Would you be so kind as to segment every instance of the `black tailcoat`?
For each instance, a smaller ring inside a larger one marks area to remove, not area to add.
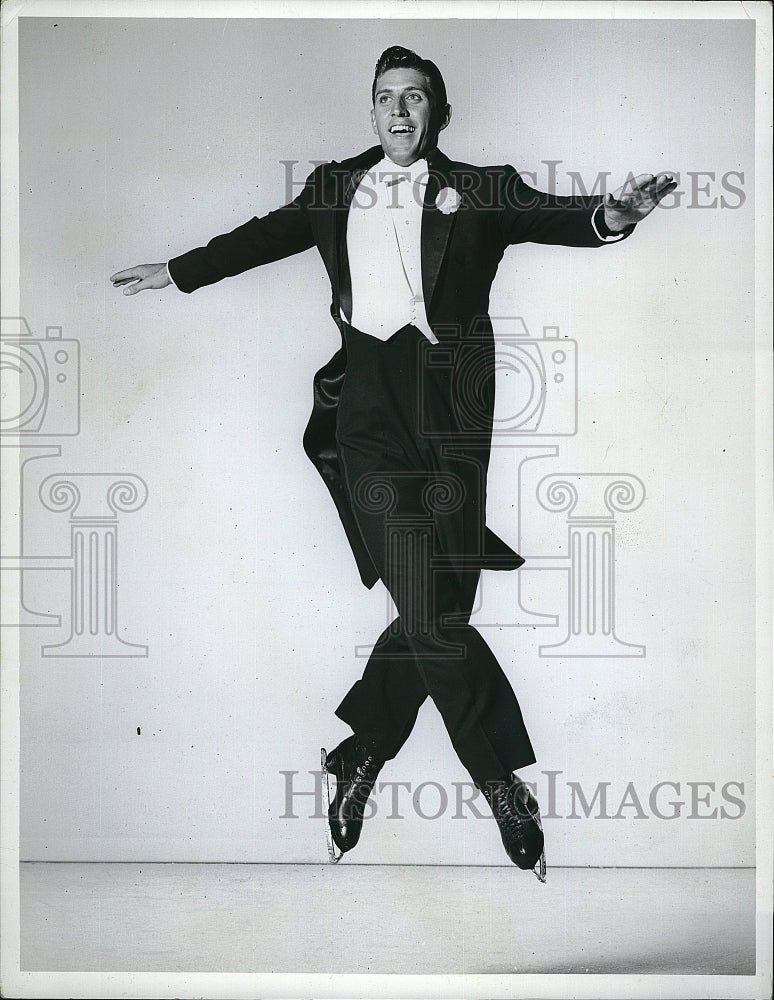
[[[437,150],[428,158],[429,178],[425,191],[421,236],[422,278],[427,318],[437,338],[454,348],[455,365],[469,373],[472,362],[488,375],[471,425],[464,434],[465,442],[485,468],[488,461],[494,405],[494,344],[488,311],[490,288],[506,246],[527,241],[589,248],[605,244],[593,230],[590,217],[602,198],[553,196],[530,188],[511,166],[480,167],[453,161]],[[330,279],[332,292],[331,315],[341,330],[342,311],[351,316],[351,289],[346,248],[346,223],[351,200],[364,174],[384,157],[379,145],[353,158],[318,166],[307,179],[304,188],[292,202],[169,261],[170,274],[178,288],[186,293],[259,265],[275,261],[317,246]],[[347,360],[343,345],[315,377],[313,410],[304,437],[304,446],[333,497],[365,585],[371,587],[379,577],[356,525],[337,452],[335,437],[337,410]],[[514,569],[525,561],[482,523],[477,551],[469,553],[483,568]],[[458,210],[444,213],[436,204],[440,191],[451,187],[459,197]]]

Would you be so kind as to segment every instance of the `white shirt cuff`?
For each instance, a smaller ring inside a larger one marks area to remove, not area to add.
[[[603,236],[599,231],[596,220],[597,215],[600,211],[604,211],[604,205],[600,204],[594,211],[591,217],[591,222],[594,232],[598,239],[604,242],[616,242],[623,238],[627,235],[627,231],[625,230],[617,234],[609,236]]]
[[[171,283],[177,288],[177,287],[171,275],[169,268],[169,262],[166,262],[166,269],[167,275]]]

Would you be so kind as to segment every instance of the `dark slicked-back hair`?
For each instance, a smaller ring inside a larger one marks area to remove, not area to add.
[[[441,72],[432,61],[422,58],[416,53],[401,46],[391,46],[384,51],[377,60],[372,88],[372,103],[375,102],[376,87],[379,77],[388,70],[399,68],[415,69],[423,74],[426,78],[433,101],[435,113],[443,114],[448,103],[446,88]]]

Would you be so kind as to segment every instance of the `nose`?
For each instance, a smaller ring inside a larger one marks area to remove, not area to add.
[[[393,107],[392,113],[393,115],[406,116],[408,113],[404,97],[399,97]]]

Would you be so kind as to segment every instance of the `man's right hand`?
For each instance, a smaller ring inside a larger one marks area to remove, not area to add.
[[[171,283],[166,263],[156,263],[138,265],[115,273],[109,278],[115,287],[126,285],[123,291],[123,295],[130,295],[142,290],[151,289],[162,289]]]

